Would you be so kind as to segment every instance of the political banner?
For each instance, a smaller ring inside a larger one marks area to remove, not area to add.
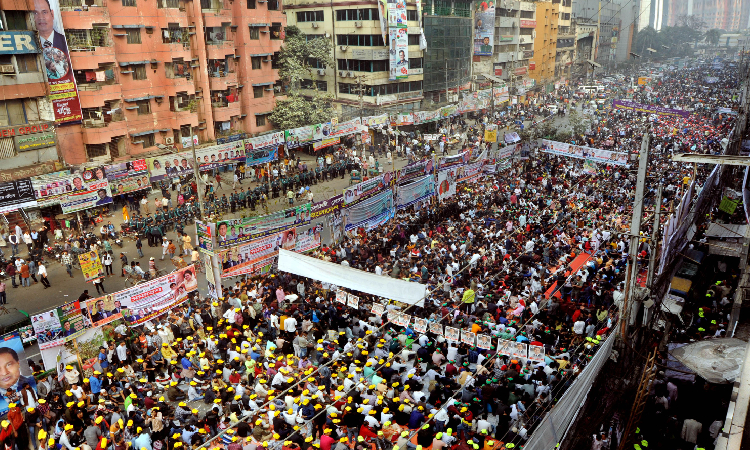
[[[90,282],[105,276],[101,259],[99,257],[97,251],[93,250],[78,254],[79,261],[85,282]]]
[[[269,258],[277,256],[280,248],[287,250],[294,250],[296,245],[296,229],[292,228],[282,232],[267,236],[220,251],[218,255],[222,268],[222,277],[231,277],[255,273],[257,270],[256,264]]]
[[[375,315],[379,317],[382,316],[385,312],[385,305],[378,303],[373,303],[372,305],[371,312]]]
[[[408,50],[408,28],[397,28],[391,27],[389,30],[389,80],[406,79],[409,73]],[[402,2],[405,0],[398,0]]]
[[[378,0],[377,2],[378,4],[379,20],[381,32],[382,37],[385,42],[387,38],[388,22],[388,15],[389,13],[388,0]]]
[[[390,121],[392,126],[399,126],[410,125],[414,123],[414,117],[413,113],[399,113],[390,115]]]
[[[120,305],[120,311],[125,321],[129,323],[131,327],[144,323],[164,313],[187,300],[188,296],[197,294],[197,280],[194,266],[190,265],[169,274],[140,284],[113,294],[113,302]]]
[[[476,333],[461,329],[461,342],[462,342],[468,345],[473,346],[475,345]]]
[[[503,103],[510,100],[509,89],[507,85],[504,84],[497,87],[493,88],[493,94],[495,105],[496,107]]]
[[[515,345],[515,341],[499,339],[498,344],[498,354],[510,357],[512,356]]]
[[[541,362],[542,364],[545,360],[545,347],[536,345],[528,345],[528,360],[536,362]]]
[[[206,277],[208,290],[208,296],[214,299],[218,299],[218,293],[216,289],[216,282],[215,275],[213,267],[212,259],[212,255],[207,254],[203,254],[202,256],[205,270]]]
[[[518,342],[512,342],[512,346],[511,357],[516,358],[520,358],[527,359],[528,346],[526,343]]]
[[[196,220],[195,222],[196,230],[196,240],[198,248],[205,253],[211,255],[215,255],[216,245],[216,225],[213,223]]]
[[[230,164],[245,162],[246,156],[244,139],[232,142],[195,149],[196,157],[193,161],[192,150],[178,153],[159,156],[145,159],[152,183],[167,178],[190,175],[194,174],[194,164],[197,163],[200,171],[212,170]]]
[[[460,340],[459,330],[460,329],[452,327],[446,326],[444,328],[445,338],[448,340],[458,343]]]
[[[344,195],[338,195],[326,200],[313,204],[311,208],[311,219],[316,219],[330,214],[339,213],[344,205]]]
[[[437,189],[438,199],[441,201],[451,197],[456,194],[457,180],[457,167],[452,167],[438,171],[437,178]]]
[[[35,10],[34,19],[42,53],[42,67],[46,69],[46,78],[48,86],[48,97],[51,101],[56,124],[75,123],[80,123],[83,118],[76,81],[69,54],[69,50],[62,18],[59,0],[48,0],[40,4]]]
[[[628,154],[624,153],[616,152],[588,147],[575,145],[562,142],[553,141],[544,139],[542,143],[541,151],[547,153],[579,159],[589,160],[598,163],[603,163],[624,166],[628,164]]]
[[[57,308],[38,315],[31,316],[31,320],[34,331],[37,336],[39,347],[41,349],[49,348],[61,345],[83,333],[86,327],[85,319],[82,313],[79,301],[75,301],[62,305]]]
[[[388,12],[388,28],[407,28],[406,4],[405,0],[387,0]]]
[[[484,138],[485,142],[491,143],[495,143],[497,140],[497,130],[496,125],[491,126],[493,127],[488,126],[485,130]]]
[[[347,293],[344,291],[340,289],[339,288],[336,292],[336,301],[343,304],[346,304],[347,297]]]
[[[429,325],[429,331],[439,336],[443,336],[443,327],[440,322],[430,322]]]
[[[399,184],[405,183],[422,176],[432,174],[434,171],[434,164],[432,159],[428,158],[408,164],[401,169],[397,171],[397,179]]]
[[[323,229],[323,223],[318,223],[308,228],[305,232],[298,232],[296,244],[294,250],[295,252],[302,253],[316,249],[321,246],[321,232]]]
[[[0,345],[3,349],[0,353],[0,364],[3,369],[0,379],[0,393],[2,393],[2,397],[0,397],[0,415],[6,414],[9,410],[9,404],[14,403],[19,404],[19,408],[25,416],[25,410],[20,406],[27,403],[19,400],[21,395],[21,390],[28,384],[35,398],[37,390],[36,380],[27,361],[22,340],[17,331],[2,336],[0,339]]]
[[[29,178],[0,183],[0,213],[16,211],[20,208],[31,208],[39,206],[35,197],[33,183]]]
[[[313,149],[317,151],[318,150],[332,146],[340,143],[340,137],[326,137],[321,140],[316,140],[313,145]]]
[[[438,169],[442,170],[443,168],[455,166],[468,163],[470,159],[471,155],[471,151],[465,151],[457,155],[440,157],[438,161]]]
[[[356,118],[351,120],[337,124],[332,126],[332,130],[331,137],[343,137],[352,134],[359,133],[361,130],[361,118]]]
[[[113,202],[110,186],[105,174],[103,166],[91,169],[87,169],[80,173],[71,175],[72,190],[59,198],[63,213],[71,213],[95,207],[109,204]]]
[[[434,111],[418,111],[413,113],[414,120],[414,124],[420,124],[432,122],[439,120],[441,118],[440,114],[440,110],[436,110]],[[425,137],[429,135],[424,135],[426,140],[431,140]],[[435,134],[434,136],[440,136]]]
[[[474,19],[475,23],[474,42],[474,56],[491,56],[493,53],[495,18],[495,2],[480,1],[474,2],[475,8],[475,12]]]
[[[105,296],[93,299],[86,300],[85,305],[85,309],[82,309],[83,316],[87,317],[93,327],[97,327],[122,318],[122,307],[120,302],[116,301],[113,294],[107,294]]]
[[[21,339],[24,344],[32,342],[37,339],[33,329],[32,325],[27,325],[19,328],[17,331],[20,335]]]
[[[689,111],[676,109],[667,108],[655,105],[649,105],[626,100],[613,100],[613,108],[617,109],[628,110],[649,114],[653,114],[666,116],[687,118],[691,114]]]
[[[404,209],[416,203],[426,199],[434,195],[435,191],[435,183],[433,175],[426,175],[421,178],[417,179],[411,183],[399,186],[397,192],[397,196],[396,209]]]
[[[457,167],[457,182],[460,183],[475,181],[482,174],[482,170],[484,166],[484,161],[481,161],[473,163],[464,165]]]
[[[311,204],[307,203],[292,208],[276,212],[265,216],[240,218],[221,221],[217,223],[217,248],[226,248],[284,231],[302,225],[310,224],[311,217]]]
[[[356,309],[359,308],[359,297],[351,294],[349,294],[347,300],[347,304],[348,306]]]
[[[413,328],[415,332],[420,333],[425,333],[427,332],[428,324],[428,320],[424,318],[415,317],[414,320]]]
[[[284,131],[284,138],[288,149],[292,149],[300,147],[313,142],[314,140],[314,126],[305,126]]]
[[[136,160],[105,166],[105,175],[110,184],[110,188],[113,196],[121,195],[133,192],[151,188],[148,166],[145,159]]]
[[[491,336],[486,335],[482,334],[477,334],[477,347],[482,349],[489,350],[491,349]]]
[[[252,166],[260,164],[264,164],[278,159],[278,147],[284,144],[285,140],[285,133],[282,131],[267,134],[244,140],[244,146],[246,154],[246,166]]]
[[[448,105],[441,108],[440,111],[441,118],[445,119],[446,118],[452,117],[459,114],[457,105]]]
[[[369,199],[356,205],[346,208],[343,213],[345,220],[345,232],[350,233],[354,232],[359,228],[364,228],[367,232],[387,222],[394,217],[395,212],[393,191],[388,189],[376,195]]]
[[[350,205],[360,199],[379,192],[390,186],[395,180],[396,172],[387,172],[357,184],[344,190],[343,194],[344,200],[344,205],[352,206]]]
[[[387,126],[390,122],[390,118],[388,114],[383,114],[376,116],[370,116],[362,118],[362,124],[370,128],[381,128]]]

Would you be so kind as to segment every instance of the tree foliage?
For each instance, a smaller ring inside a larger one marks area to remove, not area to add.
[[[334,96],[318,91],[317,84],[316,62],[326,67],[334,67],[332,42],[328,39],[323,37],[308,40],[306,35],[295,26],[290,26],[285,29],[284,43],[279,56],[279,76],[283,82],[287,98],[277,100],[275,108],[269,118],[278,129],[288,129],[330,121],[333,114],[332,102]],[[309,99],[300,94],[301,81],[306,79],[311,79],[313,84],[313,94]]]
[[[705,38],[707,42],[713,46],[717,46],[719,42],[721,34],[722,34],[721,30],[717,29],[709,29],[705,34]]]
[[[692,54],[691,44],[700,41],[704,36],[700,29],[684,25],[672,27],[663,27],[659,32],[650,26],[641,30],[635,35],[634,44],[634,51],[641,53],[642,57],[650,57],[656,59],[667,58]],[[646,48],[654,49],[658,52],[652,55],[647,53]]]

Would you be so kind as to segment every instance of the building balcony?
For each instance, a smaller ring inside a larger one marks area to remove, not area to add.
[[[210,90],[226,90],[230,86],[237,86],[237,76],[236,72],[227,73],[223,72],[209,72],[209,80]]]
[[[195,86],[192,79],[185,77],[177,77],[171,78],[167,77],[166,80],[167,83],[166,88],[166,92],[168,95],[175,96],[177,92],[186,92],[190,95],[195,94]]]
[[[495,27],[506,28],[517,28],[520,20],[516,17],[507,17],[495,16]]]
[[[84,120],[82,124],[83,140],[84,144],[103,144],[111,141],[113,137],[128,134],[128,129],[127,122],[124,118],[108,122],[90,119]],[[119,116],[123,116],[121,112]]]
[[[239,116],[241,112],[240,102],[227,102],[226,100],[220,101],[212,102],[212,107],[213,111],[214,121],[229,121],[232,116]]]
[[[208,59],[224,59],[228,55],[234,55],[235,49],[235,41],[206,41],[206,47],[207,55]]]
[[[113,46],[97,47],[81,47],[75,48],[69,46],[70,52],[71,62],[76,70],[96,69],[105,64],[111,64],[115,63],[115,52]]]
[[[74,27],[80,29],[89,29],[93,27],[93,24],[108,24],[110,21],[110,16],[107,7],[107,0],[88,0],[84,1],[78,0],[60,0],[61,17],[65,27]]]
[[[77,86],[79,93],[79,97],[82,108],[95,108],[103,106],[105,100],[110,99],[122,98],[121,84],[113,82],[97,82],[95,83],[78,83]]]
[[[502,63],[507,62],[511,62],[514,60],[518,61],[519,60],[524,59],[524,53],[522,52],[514,53],[516,52],[505,52],[497,54],[496,62]]]

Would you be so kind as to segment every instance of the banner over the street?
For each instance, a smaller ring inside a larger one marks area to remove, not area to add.
[[[689,117],[690,113],[689,111],[667,108],[654,105],[650,105],[624,100],[613,100],[613,108],[618,109],[624,109],[631,110],[635,112],[639,112],[676,117]]]

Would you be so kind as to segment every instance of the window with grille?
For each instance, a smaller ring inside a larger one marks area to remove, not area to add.
[[[409,34],[408,37],[408,45],[419,45],[419,41],[420,35],[416,34]]]
[[[300,83],[300,88],[305,89],[309,89],[313,90],[317,88],[317,90],[322,91],[326,91],[328,90],[326,81],[315,81],[306,79],[302,79]]]
[[[260,127],[266,125],[266,116],[264,115],[259,115],[257,116],[256,117],[256,126]]]
[[[122,0],[122,6],[125,7],[135,7],[136,5],[136,0]]]
[[[262,66],[262,58],[264,57],[251,57],[252,70],[261,70]]]
[[[253,86],[253,90],[254,98],[262,98],[264,93],[264,86]]]
[[[130,29],[126,30],[127,39],[127,43],[130,44],[141,44],[141,36],[140,29]]]
[[[279,10],[279,4],[278,0],[269,0],[268,3],[268,10]]]
[[[26,11],[5,10],[4,30],[28,30],[28,24],[26,18]]]
[[[18,155],[15,147],[13,138],[0,138],[0,159],[6,159],[14,157]]]
[[[260,31],[259,27],[250,27],[250,39],[253,40],[259,40],[260,36]]]
[[[150,102],[150,100],[140,100],[136,102],[136,106],[138,107],[137,111],[139,115],[147,114],[151,113]]]
[[[364,8],[360,9],[348,9],[336,10],[336,21],[358,21],[375,20],[379,20],[379,13],[377,8]]]
[[[324,12],[321,10],[317,11],[301,11],[296,13],[297,22],[322,22],[324,19]]]
[[[8,100],[4,101],[0,101],[0,126],[5,126],[25,124],[28,122],[26,109],[23,100]]]
[[[256,9],[256,0],[247,0],[247,9]]]
[[[132,75],[134,80],[143,80],[147,79],[146,73],[146,69],[145,64],[135,64],[137,65],[132,65],[130,66],[133,71]]]
[[[87,154],[88,158],[92,158],[104,156],[107,156],[108,152],[108,144],[85,144]]]
[[[143,141],[142,146],[144,148],[146,148],[155,146],[155,136],[152,132],[151,134],[147,134],[138,137]]]
[[[37,54],[16,54],[16,60],[17,64],[19,73],[26,73],[39,72],[37,61]]]
[[[407,10],[407,20],[410,21],[418,21],[419,17],[418,16],[418,11],[416,10]]]

